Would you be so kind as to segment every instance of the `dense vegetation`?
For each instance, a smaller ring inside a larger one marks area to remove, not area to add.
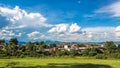
[[[5,43],[5,40],[0,40],[0,56],[1,58],[6,57],[22,57],[20,58],[27,57],[40,57],[51,56],[55,56],[59,57],[64,56],[73,56],[71,57],[78,56],[89,56],[94,57],[98,59],[102,59],[113,58],[118,58],[119,60],[120,56],[120,51],[119,47],[116,46],[113,41],[107,41],[105,44],[105,48],[101,49],[95,48],[90,48],[86,49],[83,51],[78,51],[74,50],[70,51],[64,50],[58,50],[54,51],[54,49],[58,47],[58,46],[55,44],[51,44],[47,45],[43,42],[45,41],[37,42],[28,42],[27,44],[23,45],[18,45],[18,41],[17,38],[11,38],[9,41],[9,43]],[[83,44],[78,44],[79,47],[83,47],[85,45]],[[99,46],[96,44],[92,44],[92,46]],[[61,47],[59,47],[59,48],[63,48]]]

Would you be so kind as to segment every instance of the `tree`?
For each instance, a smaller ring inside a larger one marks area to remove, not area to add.
[[[6,42],[4,41],[6,40],[2,39],[0,40],[0,44],[2,44]]]
[[[95,48],[91,48],[87,49],[86,48],[83,52],[82,50],[82,55],[85,56],[93,56],[97,55],[97,49]]]
[[[50,44],[49,48],[50,47],[51,48],[56,47],[56,44]]]
[[[15,56],[17,54],[18,46],[14,45],[16,44],[11,44],[10,46],[10,50],[11,54],[9,55]]]
[[[31,51],[33,50],[33,43],[32,42],[28,42],[26,45],[26,50]]]
[[[9,41],[10,44],[14,44],[17,45],[18,43],[18,42],[17,38],[11,38]]]
[[[47,48],[47,45],[43,42],[45,41],[41,41],[39,45],[40,48],[42,49]]]
[[[113,41],[106,41],[105,45],[106,51],[107,53],[111,53],[115,51],[117,48],[117,47],[114,43]]]
[[[81,47],[85,47],[85,44],[77,44],[77,46]]]
[[[120,49],[120,44],[118,44],[118,48]]]
[[[37,42],[33,42],[33,44],[38,45],[39,45],[39,42],[35,41]]]

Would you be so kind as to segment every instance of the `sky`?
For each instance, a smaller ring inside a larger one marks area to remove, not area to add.
[[[109,40],[116,41],[120,41],[120,0],[0,0],[0,39],[3,39],[8,40],[11,38],[18,38],[19,41],[41,41],[50,40],[54,41],[73,42],[96,42],[111,41]]]

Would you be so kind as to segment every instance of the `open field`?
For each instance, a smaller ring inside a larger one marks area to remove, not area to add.
[[[23,67],[28,68],[120,68],[120,60],[114,59],[101,60],[97,59],[84,58],[80,57],[76,58],[69,58],[66,57],[62,58],[21,58],[5,59],[0,59],[0,67],[10,67],[25,68]]]

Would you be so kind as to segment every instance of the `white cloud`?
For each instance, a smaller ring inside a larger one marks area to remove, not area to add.
[[[47,32],[52,33],[67,33],[65,32],[70,33],[82,33],[81,28],[78,24],[77,26],[77,23],[72,23],[74,24],[69,25],[71,24],[58,24],[52,28]]]
[[[120,32],[120,26],[117,26],[115,30],[116,32]]]
[[[92,32],[88,32],[88,38],[92,38],[93,37]]]
[[[69,24],[59,24],[49,30],[48,32],[51,33],[63,33],[67,31],[68,25]]]
[[[63,33],[56,33],[57,31],[51,33],[49,36],[51,36],[52,41],[53,40],[64,41],[79,41],[84,42],[97,41],[95,42],[104,41],[114,40],[112,41],[120,40],[117,36],[116,38],[116,29],[115,31],[116,27],[94,27],[82,28],[81,30],[80,26],[79,26],[76,24],[79,28],[76,28],[75,33],[73,29],[73,33],[70,32],[70,26],[72,25],[73,28],[73,24],[70,25],[69,24],[67,28],[69,28]],[[81,31],[81,33],[78,33],[78,31]],[[117,29],[118,31],[118,26]],[[46,37],[48,37],[47,35]],[[74,24],[75,26],[75,23]]]
[[[71,24],[71,26],[69,28],[69,32],[72,33],[80,32],[81,31],[81,27],[76,24],[78,23],[73,23],[75,24]]]
[[[32,28],[45,27],[49,27],[53,25],[45,23],[46,19],[47,20],[42,14],[38,13],[28,12],[25,10],[19,8],[19,6],[14,7],[16,8],[2,7],[0,5],[0,15],[6,18],[7,21],[8,19],[9,23],[9,24],[4,27],[0,30],[0,34],[1,38],[5,38],[3,39],[14,37],[21,37],[23,33],[26,34],[23,32],[25,27],[27,28],[31,28],[34,29]],[[37,32],[33,32],[32,34],[29,35],[28,33],[28,35],[33,37],[35,35],[31,35],[33,34],[37,34]],[[19,32],[16,31],[19,30]]]
[[[33,37],[41,33],[37,31],[35,31],[26,35],[28,35],[28,37]]]
[[[112,41],[116,40],[117,37],[115,35],[115,28],[117,27],[90,27],[86,28],[83,28],[84,31],[86,31],[86,37],[87,35],[89,39],[90,37],[90,40],[99,41],[103,41],[114,40]]]
[[[20,25],[24,26],[23,25],[25,26],[32,27],[35,27],[33,26],[38,27],[43,26],[48,27],[53,25],[45,23],[46,19],[47,20],[42,14],[38,13],[32,13],[34,12],[28,13],[28,12],[24,10],[19,8],[19,6],[16,6],[16,7],[12,9],[13,8],[4,7],[0,7],[0,15],[5,16],[3,17],[7,17],[5,18],[11,22],[11,23],[15,25],[16,24],[22,26]]]
[[[38,40],[39,38],[39,36],[41,33],[37,31],[33,31],[35,32],[32,32],[28,34],[27,33],[28,38],[35,40]]]
[[[19,26],[13,25],[8,25],[10,26],[5,26],[4,29],[9,29],[7,30],[12,29],[20,29],[26,27],[25,25],[17,25]]]
[[[116,36],[119,37],[120,37],[120,26],[116,27],[115,32],[116,30]]]
[[[93,32],[111,32],[115,31],[115,27],[88,27],[83,29],[84,31]]]
[[[46,37],[48,37],[53,40],[62,41],[79,41],[82,36],[84,32],[85,31],[82,31],[80,26],[78,25],[76,24],[78,23],[74,23],[72,24],[59,24],[53,27],[49,30],[48,31],[49,34],[50,32],[49,36]],[[51,37],[52,38],[50,38],[50,37]]]
[[[4,30],[0,30],[0,36],[1,38],[0,39],[8,39],[12,37],[15,37],[16,35],[11,29],[10,31],[8,30],[2,29]]]
[[[112,17],[120,17],[120,1],[118,1],[114,3],[107,6],[103,7],[96,11],[94,12],[99,13],[107,13],[112,14]]]
[[[15,35],[19,37],[22,35],[22,34],[23,33],[18,33],[18,35]]]

